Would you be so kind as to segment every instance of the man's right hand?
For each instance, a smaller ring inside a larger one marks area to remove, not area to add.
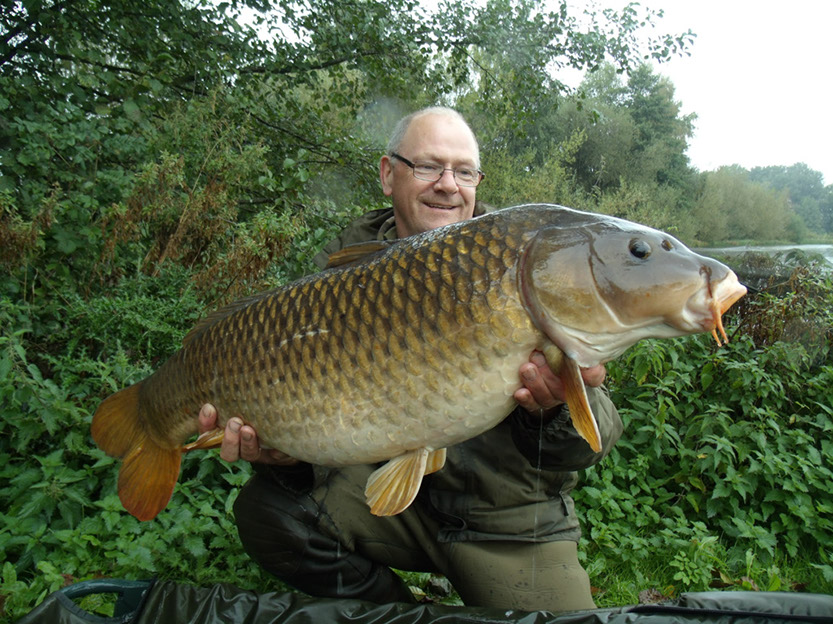
[[[242,460],[267,464],[288,466],[296,464],[300,461],[295,459],[276,449],[265,448],[261,446],[256,432],[253,427],[244,424],[240,418],[233,417],[226,423],[223,441],[221,445],[220,457],[225,460],[231,462]],[[199,433],[201,434],[211,430],[217,428],[217,410],[213,405],[208,403],[202,406],[199,415]]]

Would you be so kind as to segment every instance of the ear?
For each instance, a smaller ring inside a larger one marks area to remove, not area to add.
[[[383,192],[385,196],[390,196],[393,191],[393,163],[388,155],[384,155],[380,161],[380,179]]]

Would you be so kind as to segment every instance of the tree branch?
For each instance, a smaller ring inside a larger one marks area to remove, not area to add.
[[[11,29],[3,38],[2,44],[7,47],[11,41],[16,37],[22,35],[26,30],[30,30],[34,26],[39,23],[40,13],[36,16],[29,16],[29,19],[20,24],[16,27]],[[27,35],[26,39],[19,45],[11,47],[7,53],[0,57],[0,65],[3,65],[13,59],[19,51],[26,48],[26,44],[33,39]],[[60,11],[67,6],[79,0],[60,0],[51,8],[51,12]]]

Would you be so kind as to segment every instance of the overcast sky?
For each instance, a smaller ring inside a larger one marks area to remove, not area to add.
[[[785,2],[766,0],[640,0],[643,6],[663,9],[665,14],[659,25],[660,32],[678,33],[690,28],[697,35],[690,55],[656,66],[658,72],[669,77],[675,85],[676,100],[682,103],[684,113],[695,112],[698,117],[688,153],[693,166],[703,171],[716,169],[722,165],[738,164],[748,169],[756,166],[789,165],[800,162],[823,174],[826,186],[833,183],[833,4],[828,0],[792,0]],[[627,4],[627,0],[604,0],[603,5],[618,9]]]

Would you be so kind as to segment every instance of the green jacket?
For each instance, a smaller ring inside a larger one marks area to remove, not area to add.
[[[442,526],[438,539],[444,541],[506,540],[533,541],[578,540],[581,533],[571,493],[578,481],[577,471],[596,464],[608,453],[622,433],[623,426],[617,411],[603,389],[587,388],[590,404],[599,426],[603,449],[595,454],[572,426],[566,405],[543,419],[518,407],[493,429],[448,449],[445,468],[425,478],[416,502],[438,518]],[[393,212],[391,208],[371,211],[355,221],[336,239],[327,244],[314,260],[323,269],[330,254],[350,244],[375,240],[396,240]]]

